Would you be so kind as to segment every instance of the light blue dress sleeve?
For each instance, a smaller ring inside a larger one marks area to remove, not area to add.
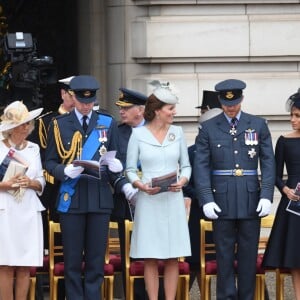
[[[188,151],[186,142],[182,128],[180,127],[181,134],[180,145],[180,151],[179,170],[179,177],[186,177],[189,181],[191,174],[191,170],[192,172],[191,166],[189,160]]]
[[[137,173],[138,169],[137,167],[139,159],[139,141],[136,134],[134,128],[133,130],[128,143],[127,153],[126,164],[126,176],[131,183],[132,183],[140,179]]]

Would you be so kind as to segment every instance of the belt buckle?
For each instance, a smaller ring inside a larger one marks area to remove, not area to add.
[[[239,176],[237,177],[242,176],[245,175],[243,173],[243,169],[234,169],[233,171],[233,175],[235,176]]]

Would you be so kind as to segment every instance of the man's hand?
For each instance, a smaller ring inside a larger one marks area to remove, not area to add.
[[[131,201],[132,198],[137,194],[138,190],[138,189],[133,187],[131,183],[125,183],[127,184],[123,185],[122,189],[121,189],[123,193],[124,193],[127,200]]]
[[[258,204],[256,211],[256,212],[260,213],[257,215],[261,217],[267,216],[270,212],[271,208],[271,204],[272,205],[270,200],[263,198],[261,198]]]
[[[70,164],[66,166],[64,170],[64,174],[69,177],[73,179],[80,175],[83,172],[84,168],[80,166],[76,166],[76,167],[72,164]]]
[[[114,173],[118,173],[122,172],[123,168],[123,167],[119,159],[114,158],[112,159],[107,159],[107,163],[108,167],[109,170]]]
[[[214,202],[209,202],[203,206],[203,211],[206,217],[210,219],[218,219],[218,214],[217,216],[216,212],[221,212],[221,210],[219,206]]]

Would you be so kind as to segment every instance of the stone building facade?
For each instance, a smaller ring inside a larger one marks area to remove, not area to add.
[[[194,108],[201,103],[203,90],[213,90],[216,82],[229,78],[243,79],[248,85],[244,92],[245,97],[243,105],[243,110],[268,118],[274,141],[282,133],[289,130],[288,114],[285,110],[285,102],[289,95],[297,91],[300,86],[299,62],[300,58],[300,1],[292,0],[161,0],[79,0],[78,14],[79,27],[79,67],[82,72],[89,72],[98,77],[102,84],[101,105],[115,113],[114,101],[118,96],[118,87],[125,86],[148,94],[152,91],[148,83],[154,79],[168,81],[175,85],[179,91],[180,104],[178,105],[176,121],[183,126],[187,136],[188,144],[192,144],[197,131],[197,121],[198,111]]]

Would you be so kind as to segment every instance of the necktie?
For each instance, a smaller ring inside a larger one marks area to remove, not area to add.
[[[85,114],[82,118],[82,126],[85,133],[87,129],[88,128],[87,119],[88,118]]]
[[[234,118],[231,119],[231,127],[235,127],[234,128],[237,126],[238,120],[238,119],[234,117]]]
[[[238,121],[238,119],[234,117],[233,119],[232,117],[230,124],[231,128],[229,132],[233,137],[237,132],[236,128]]]

